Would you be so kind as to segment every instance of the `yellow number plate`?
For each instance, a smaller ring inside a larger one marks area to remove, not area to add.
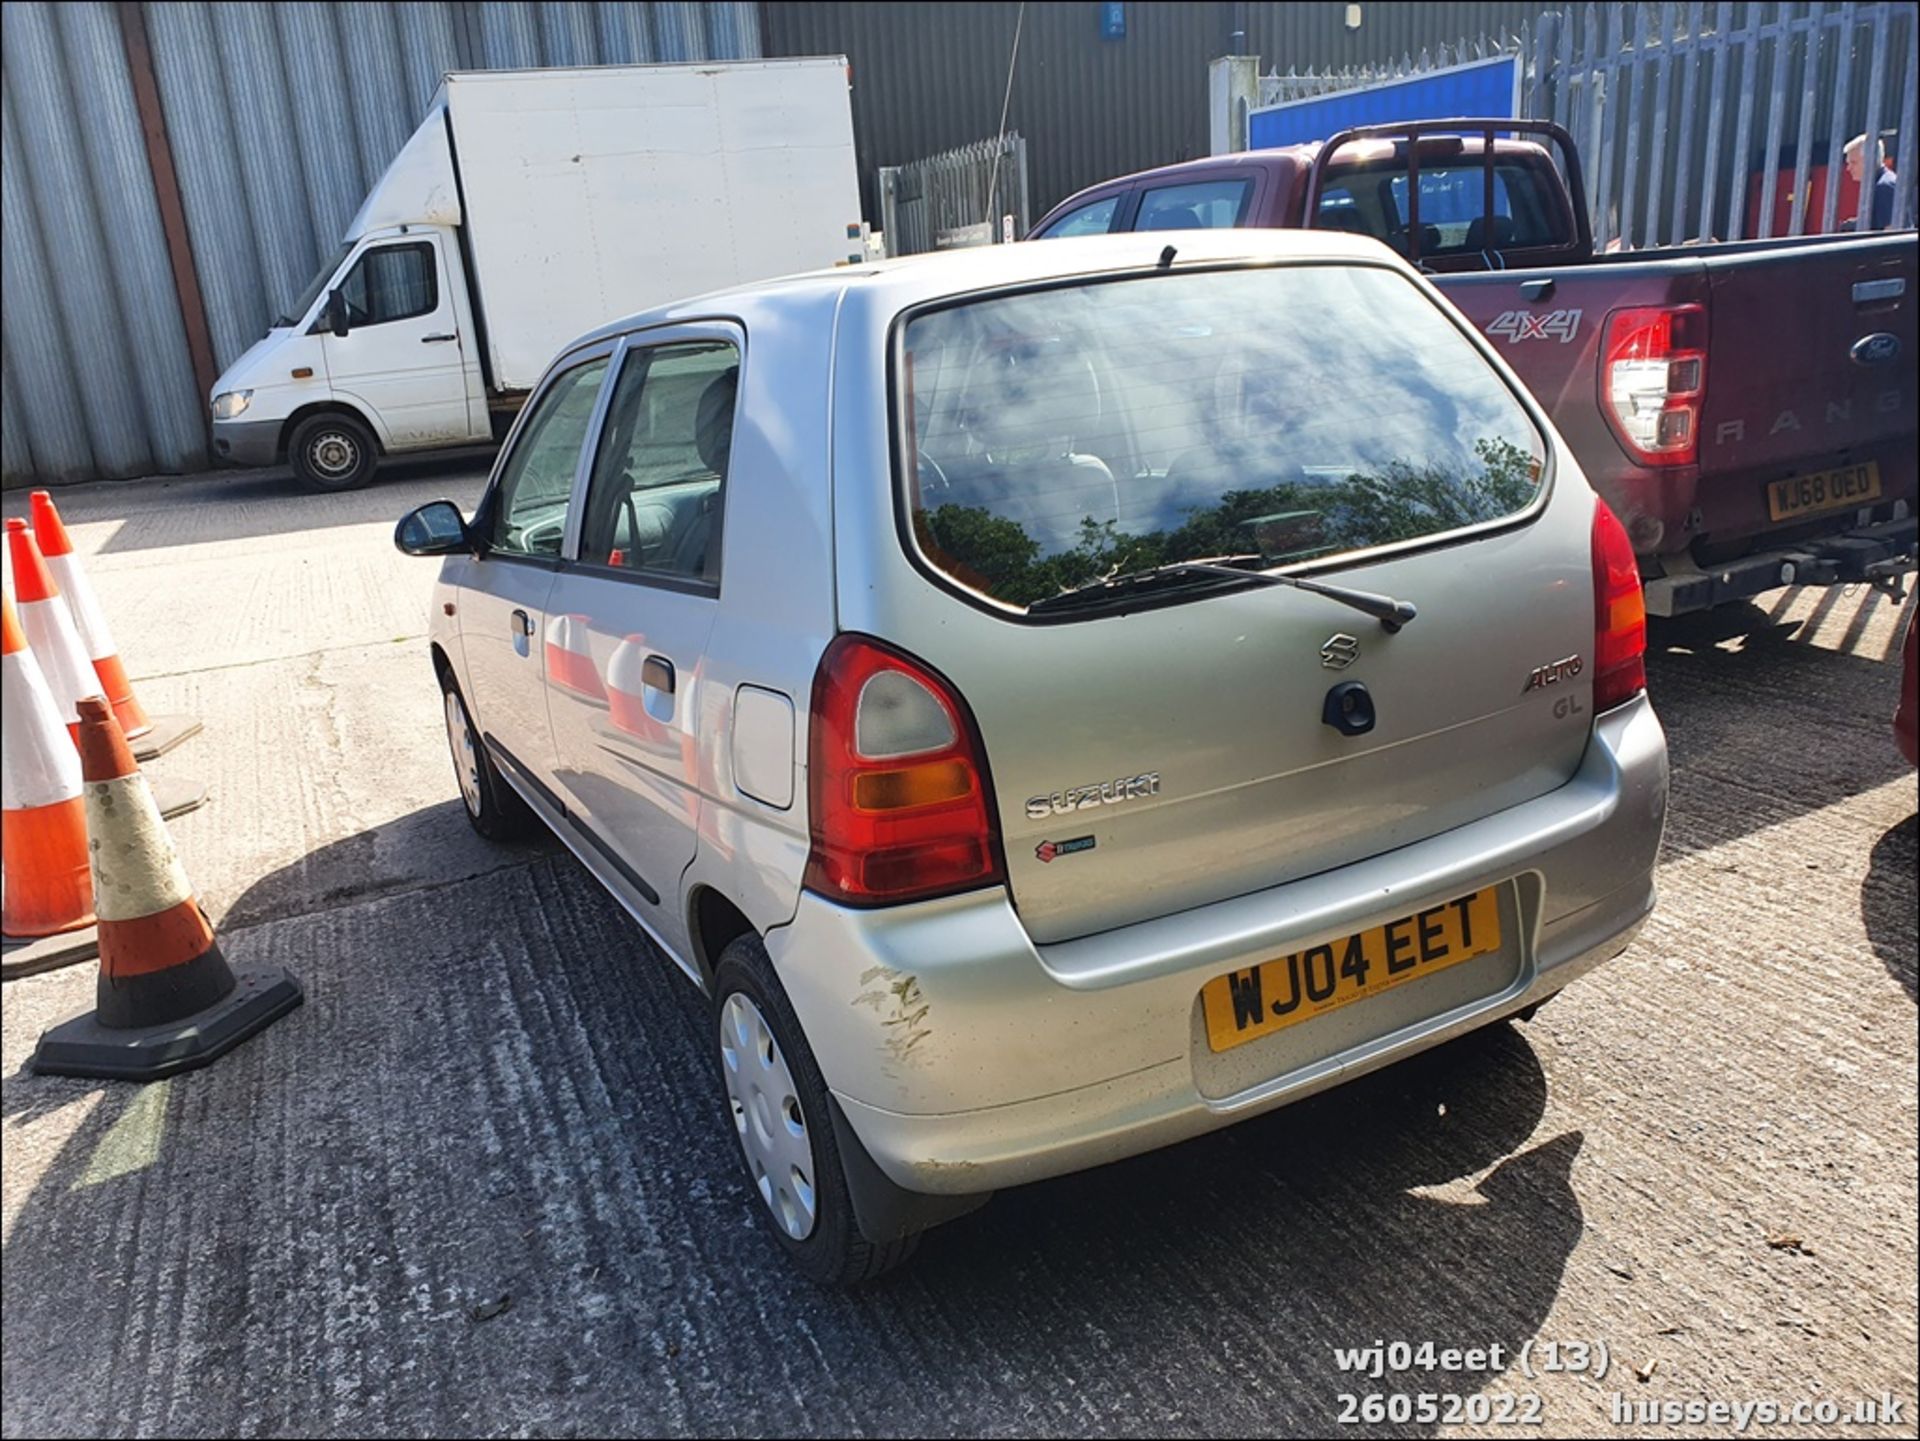
[[[1813,474],[1774,481],[1768,484],[1768,500],[1772,520],[1776,522],[1807,515],[1870,504],[1883,495],[1877,462],[1869,462]]]
[[[1210,1049],[1218,1053],[1500,948],[1502,942],[1497,887],[1492,887],[1400,920],[1211,980],[1203,989],[1202,997]]]

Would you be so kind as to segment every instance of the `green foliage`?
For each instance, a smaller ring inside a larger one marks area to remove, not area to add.
[[[1193,510],[1177,529],[1124,534],[1113,520],[1082,519],[1080,538],[1072,548],[1046,557],[1019,524],[982,508],[945,504],[915,517],[922,548],[956,578],[1003,601],[1021,606],[1105,578],[1183,560],[1256,552],[1277,559],[1336,554],[1435,534],[1513,514],[1531,501],[1538,483],[1538,464],[1530,453],[1502,439],[1486,438],[1474,443],[1481,465],[1471,470],[1394,461],[1372,473],[1354,472],[1342,481],[1305,480],[1223,493],[1218,504]]]

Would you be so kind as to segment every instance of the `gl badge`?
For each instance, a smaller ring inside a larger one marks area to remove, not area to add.
[[[1360,650],[1356,637],[1342,633],[1336,633],[1323,644],[1319,652],[1322,665],[1328,669],[1344,670],[1359,658]]]

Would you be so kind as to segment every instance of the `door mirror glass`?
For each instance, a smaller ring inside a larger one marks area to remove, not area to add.
[[[441,555],[468,549],[470,544],[468,529],[459,509],[450,501],[438,500],[417,508],[403,517],[396,527],[395,546],[403,553],[415,556]]]
[[[345,338],[349,332],[349,316],[346,298],[342,290],[336,288],[329,292],[326,312],[328,325],[335,338]]]

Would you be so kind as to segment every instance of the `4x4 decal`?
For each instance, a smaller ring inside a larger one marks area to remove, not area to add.
[[[1515,310],[1504,311],[1485,327],[1485,332],[1492,337],[1505,336],[1510,345],[1529,340],[1557,339],[1563,344],[1570,343],[1577,335],[1582,315],[1582,309],[1559,309],[1537,314],[1529,311]]]

